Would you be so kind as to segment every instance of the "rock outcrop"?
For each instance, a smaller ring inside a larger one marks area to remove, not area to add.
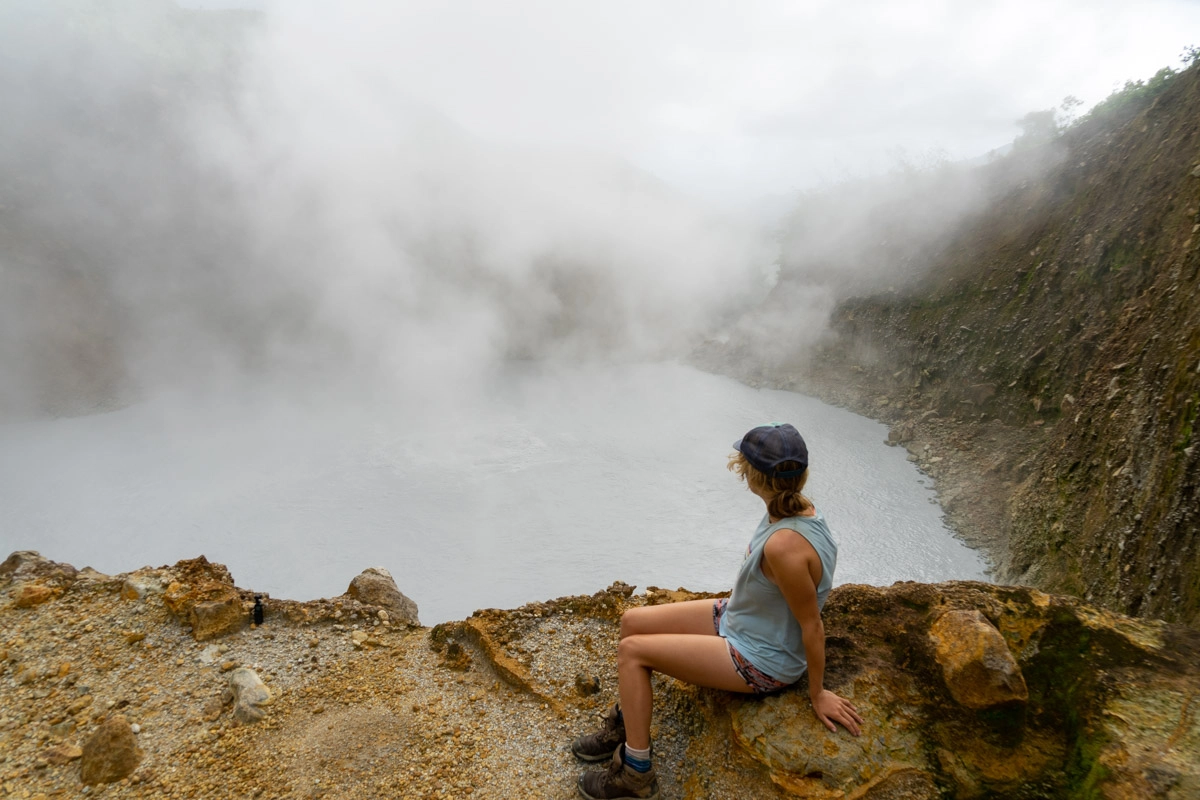
[[[85,571],[51,601],[21,609],[12,600],[12,579],[0,577],[10,601],[0,605],[0,735],[3,739],[0,785],[8,795],[70,793],[69,786],[120,781],[122,796],[148,798],[386,796],[498,798],[569,795],[581,768],[564,745],[589,729],[615,696],[619,618],[626,608],[716,596],[616,583],[593,596],[567,597],[508,610],[491,609],[429,629],[387,624],[382,608],[346,598],[306,602],[271,600],[264,625],[240,627],[211,643],[198,642],[169,606],[169,590],[130,599],[129,586],[226,584],[225,568],[198,559],[107,577]],[[861,737],[826,730],[812,714],[805,682],[763,699],[703,689],[657,677],[652,735],[664,793],[685,800],[718,797],[765,800],[787,797],[869,800],[1012,797],[1192,798],[1200,795],[1200,632],[1183,626],[1124,617],[1070,598],[1018,587],[952,581],[944,584],[844,585],[832,590],[823,616],[827,635],[826,685],[853,700],[865,720]],[[63,566],[29,554],[43,576]],[[244,601],[254,594],[227,583]],[[17,586],[37,584],[28,572]]]
[[[933,585],[900,583],[888,588],[848,585],[833,590],[824,613],[829,655],[826,684],[853,700],[865,720],[861,737],[829,733],[813,715],[804,684],[760,701],[721,695],[671,682],[660,703],[689,722],[685,761],[696,770],[732,737],[788,795],[817,798],[1066,797],[1096,792],[1108,797],[1190,797],[1200,793],[1200,720],[1188,710],[1200,689],[1200,634],[1184,627],[1121,617],[1067,597],[1047,595],[1032,589],[959,582]],[[530,652],[521,642],[530,618],[555,628],[578,612],[614,619],[627,605],[703,597],[681,592],[628,598],[606,593],[590,599],[568,598],[512,612],[479,612],[469,620],[444,626],[435,639],[460,641],[506,680],[550,704],[581,702],[574,686],[548,684],[535,667],[510,654]]]
[[[860,738],[826,736],[798,691],[736,707],[732,713],[736,738],[771,770],[773,779],[805,796],[850,796],[897,782],[930,787],[922,796],[985,797],[1071,796],[1088,786],[1111,797],[1141,797],[1146,774],[1160,774],[1172,788],[1159,796],[1187,797],[1200,790],[1200,770],[1171,747],[1200,733],[1200,727],[1187,711],[1191,698],[1200,688],[1200,674],[1194,666],[1200,636],[1187,629],[1118,617],[1072,600],[1025,589],[970,583],[927,585],[901,583],[886,589],[848,585],[834,591],[825,611],[832,655],[829,681],[852,698],[868,722]],[[1130,717],[1126,708],[1155,709]]]
[[[13,585],[18,592],[25,585],[37,586],[58,594],[75,582],[79,573],[73,566],[54,562],[42,557],[35,551],[17,551],[10,554],[0,565],[0,581]],[[38,604],[36,602],[28,602],[25,607]],[[37,592],[37,596],[41,597],[43,593]]]
[[[171,581],[162,596],[167,609],[191,626],[192,634],[197,641],[205,641],[238,631],[248,623],[248,610],[224,565],[213,565],[202,556],[196,559],[179,562],[172,572]],[[145,580],[126,581],[122,587],[126,595],[138,593],[135,587],[147,584]]]

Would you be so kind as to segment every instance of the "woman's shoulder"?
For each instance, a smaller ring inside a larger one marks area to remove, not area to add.
[[[811,516],[799,515],[778,520],[773,526],[772,534],[782,530],[792,530],[802,535],[806,538],[835,542],[835,538],[824,516],[819,510],[814,508]]]
[[[825,519],[822,513],[813,505],[807,512],[776,520],[771,524],[780,528],[785,528],[791,523],[805,524],[820,523],[825,524]]]

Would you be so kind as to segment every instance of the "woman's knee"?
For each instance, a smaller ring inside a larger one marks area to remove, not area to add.
[[[645,632],[644,621],[651,609],[644,607],[633,608],[628,609],[622,614],[620,622],[620,638],[623,640],[627,637]]]
[[[633,634],[622,638],[618,644],[617,655],[618,667],[633,664],[643,664],[645,650],[644,645],[648,635]]]

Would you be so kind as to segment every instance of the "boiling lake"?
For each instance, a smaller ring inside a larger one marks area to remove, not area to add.
[[[384,566],[418,605],[423,624],[467,617],[476,608],[508,607],[569,594],[592,593],[614,582],[715,591],[728,588],[764,506],[725,467],[732,443],[751,427],[769,421],[792,421],[809,442],[811,470],[807,493],[825,516],[840,546],[835,584],[985,579],[985,562],[948,531],[931,489],[901,448],[887,447],[885,426],[801,394],[751,388],[730,379],[669,363],[563,369],[530,364],[510,366],[467,397],[415,405],[382,397],[303,400],[252,393],[181,405],[177,398],[158,398],[100,415],[0,424],[0,556],[17,549],[36,549],[47,557],[112,573],[203,555],[227,565],[240,586],[294,599],[336,596],[364,567]]]

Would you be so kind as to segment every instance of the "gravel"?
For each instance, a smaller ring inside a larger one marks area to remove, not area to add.
[[[121,589],[130,575],[106,576],[85,572],[58,597],[26,609],[10,601],[0,607],[0,789],[8,797],[283,798],[459,798],[572,797],[582,766],[568,751],[569,740],[593,727],[616,692],[615,656],[620,612],[629,605],[703,596],[670,591],[637,596],[623,583],[591,597],[564,598],[508,611],[484,610],[465,621],[429,628],[375,623],[379,618],[330,600],[290,605],[286,614],[269,612],[265,623],[211,642],[196,642],[153,591],[138,599],[122,599]],[[705,712],[721,705],[721,696],[656,676],[655,758],[664,797],[780,797],[758,767],[730,749],[726,717]],[[144,757],[133,774],[116,783],[85,788],[79,781],[79,760],[64,761],[51,748],[80,745],[108,716],[119,713],[133,723]],[[229,676],[239,667],[252,668],[273,695],[262,722],[242,725],[234,718],[227,691]],[[584,695],[575,684],[579,676],[598,679],[600,692]]]

